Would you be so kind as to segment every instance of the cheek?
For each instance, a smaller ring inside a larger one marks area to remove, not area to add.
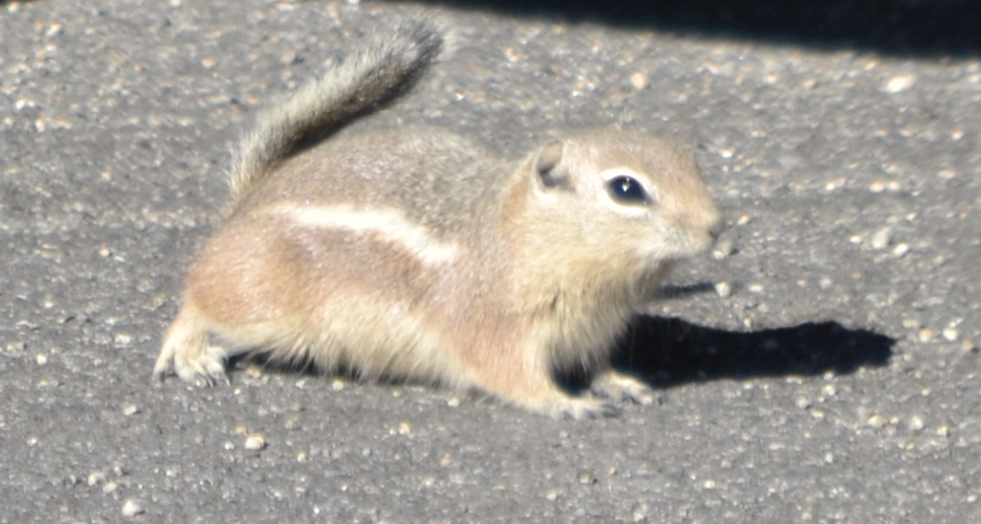
[[[613,213],[605,209],[592,218],[584,217],[580,219],[585,225],[584,240],[612,254],[617,253],[626,258],[635,257],[644,260],[648,259],[651,255],[663,249],[663,231],[661,226],[643,213],[636,216],[626,216],[621,213]],[[623,263],[630,263],[627,259]]]
[[[653,219],[649,219],[642,224],[638,224],[635,234],[639,256],[649,262],[653,259],[658,259],[672,256],[669,252],[673,242],[671,237],[672,233],[671,229],[667,227],[661,221]]]

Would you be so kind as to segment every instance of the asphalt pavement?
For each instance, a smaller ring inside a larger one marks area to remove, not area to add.
[[[393,2],[224,0],[0,2],[0,523],[203,522],[823,522],[878,523],[974,522],[981,513],[981,48],[970,29],[981,17],[969,2],[858,2],[870,9],[890,8],[877,17],[861,11],[806,11],[752,10],[750,2],[694,2],[716,12],[619,10],[606,17],[599,1],[564,10],[557,2],[405,5]],[[238,364],[230,386],[200,390],[172,379],[159,386],[149,380],[163,331],[177,310],[184,270],[222,214],[231,148],[258,111],[407,14],[436,6],[451,31],[452,50],[406,99],[359,125],[388,127],[422,123],[450,128],[515,157],[568,128],[613,125],[680,137],[695,148],[705,179],[731,224],[717,249],[677,269],[662,296],[624,339],[618,360],[656,387],[657,403],[625,406],[620,418],[579,421],[551,420],[487,399],[417,384],[380,384]]]

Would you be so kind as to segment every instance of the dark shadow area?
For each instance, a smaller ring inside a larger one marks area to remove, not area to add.
[[[852,373],[860,367],[878,367],[886,365],[892,355],[895,339],[866,330],[846,328],[836,322],[809,323],[791,327],[740,333],[697,326],[676,318],[641,317],[633,323],[617,349],[614,361],[616,366],[647,381],[654,387],[665,388],[692,382],[701,382],[722,379],[741,379],[795,375],[815,375],[830,371],[840,374]]]
[[[836,322],[807,323],[792,327],[746,332],[734,332],[698,326],[677,318],[641,316],[634,320],[615,349],[613,359],[614,367],[646,382],[654,388],[667,388],[693,382],[705,382],[723,379],[739,380],[763,377],[810,376],[832,371],[836,374],[849,374],[861,367],[880,367],[888,364],[896,342],[893,338],[863,329],[849,329]],[[341,376],[358,379],[357,369],[321,370],[308,360],[289,362],[271,360],[261,352],[250,355],[232,357],[230,371],[253,363],[277,373],[298,373],[310,376]],[[581,392],[588,388],[588,377],[582,372],[557,370],[554,378],[569,392]],[[429,382],[401,377],[379,377],[376,381],[392,384],[412,384]]]
[[[895,54],[950,55],[977,54],[981,51],[981,2],[973,0],[832,0],[813,2],[790,0],[683,0],[679,1],[553,0],[428,0],[427,4],[465,9],[491,10],[519,16],[538,16],[576,23],[588,21],[635,28],[645,27],[699,36],[726,37],[836,49],[845,48]]]
[[[669,299],[682,299],[699,294],[715,292],[715,287],[713,283],[707,282],[699,282],[699,283],[684,285],[676,285],[670,284],[661,286],[657,291],[656,295],[652,298],[660,300]],[[733,283],[733,290],[739,290],[743,288],[742,283]]]

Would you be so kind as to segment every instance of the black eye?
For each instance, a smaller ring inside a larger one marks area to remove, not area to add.
[[[607,181],[607,189],[611,197],[614,201],[624,204],[640,205],[648,203],[650,199],[643,187],[636,179],[628,176],[617,176]]]

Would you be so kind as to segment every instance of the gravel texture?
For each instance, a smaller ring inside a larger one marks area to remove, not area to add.
[[[733,19],[664,12],[667,23],[593,16],[599,2],[564,17],[549,1],[532,10],[443,6],[455,48],[409,98],[360,125],[367,127],[425,123],[452,128],[515,157],[569,127],[615,124],[682,137],[695,147],[708,184],[731,223],[718,248],[676,271],[662,298],[625,339],[619,359],[657,387],[654,405],[626,406],[620,418],[572,422],[547,419],[488,400],[418,385],[379,385],[240,365],[229,386],[198,390],[174,380],[153,387],[149,376],[163,330],[177,310],[183,270],[221,215],[230,148],[257,111],[406,14],[395,2],[50,0],[0,3],[0,476],[0,523],[151,522],[970,522],[981,513],[981,356],[981,48],[962,28],[981,19],[965,2],[866,2],[900,12],[863,33],[860,26],[804,24],[803,12],[770,40],[765,28],[779,25],[771,10],[754,19],[741,1]],[[925,25],[903,40],[912,13],[922,13]]]

